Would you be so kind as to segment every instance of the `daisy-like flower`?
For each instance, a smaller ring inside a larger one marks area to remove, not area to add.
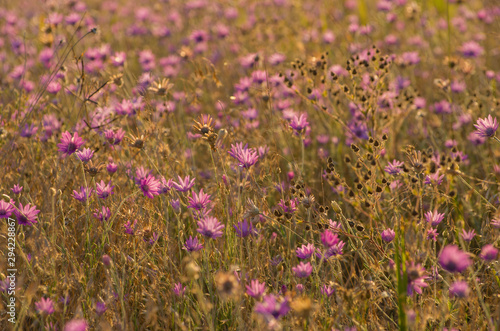
[[[421,264],[416,264],[413,262],[407,267],[407,277],[408,281],[407,290],[407,295],[411,295],[415,292],[422,295],[422,288],[428,287],[428,284],[424,282],[428,277],[425,271],[425,268],[422,267]]]
[[[215,280],[218,293],[224,299],[228,299],[237,295],[240,289],[240,285],[236,277],[233,273],[228,273],[220,271],[215,275]]]
[[[306,259],[310,258],[315,251],[315,248],[313,244],[310,243],[306,245],[302,245],[301,247],[296,249],[296,254],[298,258],[302,259]]]
[[[81,151],[78,151],[75,153],[78,158],[84,163],[86,163],[91,160],[94,154],[94,151],[89,148],[85,148]]]
[[[449,289],[449,293],[451,297],[464,298],[468,297],[470,290],[466,281],[456,281],[451,285]]]
[[[88,325],[85,319],[74,319],[70,321],[64,326],[64,331],[87,331],[88,329]]]
[[[295,115],[294,114],[290,122],[290,127],[292,127],[297,133],[301,133],[304,129],[305,130],[309,123],[307,120],[307,114],[300,114],[299,116]]]
[[[19,184],[15,184],[12,189],[11,189],[13,193],[17,195],[21,193],[23,188],[24,187],[17,185]]]
[[[476,129],[476,134],[482,137],[484,137],[489,138],[494,136],[499,125],[497,119],[492,117],[491,115],[488,115],[488,117],[483,119],[478,119],[477,123],[475,124],[474,125],[477,130]]]
[[[41,211],[36,209],[36,206],[31,206],[30,204],[26,204],[24,207],[20,202],[19,204],[19,208],[14,210],[13,212],[15,215],[17,219],[19,225],[29,225],[29,226],[34,224],[38,222],[36,220],[37,216],[37,214]]]
[[[463,56],[467,58],[474,58],[480,56],[483,52],[484,50],[477,42],[473,41],[469,41],[464,43],[463,43],[460,49],[460,52],[461,50]]]
[[[14,211],[15,211],[15,208],[12,203],[4,201],[5,200],[0,200],[0,218],[9,218]]]
[[[322,294],[328,297],[330,297],[335,291],[335,289],[334,288],[329,286],[325,284],[320,290]]]
[[[216,217],[207,216],[197,222],[198,226],[197,232],[209,238],[214,239],[222,236],[223,233],[222,230],[225,226],[218,221]]]
[[[41,298],[41,300],[35,303],[35,307],[38,313],[46,315],[50,315],[50,314],[54,313],[54,302],[49,298]]]
[[[197,237],[194,237],[194,239],[191,235],[186,241],[183,248],[184,249],[190,252],[194,252],[203,249],[203,245],[199,242]]]
[[[468,268],[472,263],[472,262],[468,254],[462,251],[455,245],[447,245],[442,251],[439,257],[439,262],[441,266],[444,269],[452,273],[457,272],[462,272]]]
[[[265,282],[261,283],[257,279],[253,279],[250,283],[250,285],[246,285],[246,289],[247,289],[246,293],[250,296],[256,299],[258,299],[263,296],[266,290],[266,286]]]
[[[151,199],[155,196],[160,194],[160,190],[161,184],[155,177],[149,174],[146,177],[140,180],[140,187],[144,195],[145,196]]]
[[[429,175],[426,176],[424,183],[428,185],[436,185],[436,186],[441,184],[444,178],[444,175],[439,175],[439,174],[437,171],[436,173]]]
[[[201,210],[206,208],[211,202],[209,194],[205,194],[202,188],[198,194],[194,192],[192,192],[192,197],[187,198],[189,203],[191,203],[186,207],[191,208],[197,210]]]
[[[388,173],[392,175],[397,175],[403,170],[401,169],[404,164],[404,162],[396,160],[393,160],[392,164],[390,161],[389,163],[385,168],[384,170]]]
[[[104,302],[97,302],[95,305],[95,310],[97,315],[100,316],[104,314],[106,312],[107,308]]]
[[[129,219],[125,225],[124,223],[125,233],[126,233],[130,235],[134,235],[135,231],[137,227],[137,220],[138,219],[134,220],[133,225]]]
[[[463,239],[468,242],[472,241],[476,234],[474,229],[473,229],[468,232],[463,229],[462,234],[461,234]]]
[[[264,316],[264,317],[268,322],[275,321],[284,316],[290,311],[290,307],[289,303],[288,298],[278,299],[274,294],[269,294],[264,297],[262,302],[256,304],[255,308],[255,312]]]
[[[232,144],[229,152],[228,153],[235,159],[239,162],[239,166],[244,168],[248,168],[253,165],[258,161],[259,157],[256,151],[252,148],[248,148],[248,143],[244,147],[242,142],[236,144]]]
[[[328,230],[325,230],[321,235],[321,241],[325,247],[331,247],[338,243],[339,241],[338,235]]]
[[[490,244],[486,244],[488,245],[483,246],[481,252],[480,257],[487,262],[495,260],[497,258],[499,250],[492,245]]]
[[[381,236],[384,241],[389,243],[390,242],[394,239],[396,234],[395,231],[389,228],[383,231],[382,230]]]
[[[179,182],[172,182],[172,185],[177,191],[182,192],[186,192],[194,186],[194,184],[195,178],[192,179],[191,180],[189,175],[182,179],[179,175],[178,178]]]
[[[439,234],[435,228],[431,228],[431,229],[427,231],[427,238],[428,240],[432,240],[437,241],[437,238]]]
[[[292,268],[292,270],[295,274],[296,277],[301,278],[305,278],[309,276],[312,272],[312,266],[309,262],[305,263],[301,262],[296,266]]]
[[[111,217],[111,212],[109,208],[104,206],[103,206],[100,212],[97,208],[93,214],[93,216],[101,221],[101,222],[109,220]]]
[[[83,203],[90,197],[93,191],[93,189],[91,188],[86,188],[82,186],[81,188],[80,186],[80,192],[78,192],[75,190],[73,190],[73,192],[72,197],[79,201]]]
[[[104,199],[113,194],[114,194],[113,189],[116,186],[111,186],[111,181],[107,184],[106,185],[102,179],[100,183],[96,183],[96,192],[98,197]]]
[[[80,137],[78,136],[78,132],[75,132],[73,136],[67,131],[63,133],[62,134],[61,143],[57,144],[59,152],[61,152],[64,158],[74,153],[84,144],[84,140]]]
[[[153,83],[153,86],[149,86],[151,87],[147,88],[158,96],[165,96],[172,87],[174,85],[169,83],[169,80],[164,78],[164,79],[158,81]]]
[[[443,221],[444,217],[444,213],[438,213],[437,210],[433,211],[434,212],[429,211],[424,214],[425,218],[428,223],[431,223],[432,226],[435,227],[441,223]]]

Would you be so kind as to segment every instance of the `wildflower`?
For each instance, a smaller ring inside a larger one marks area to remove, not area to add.
[[[194,184],[195,178],[192,179],[191,180],[189,175],[182,179],[179,175],[178,178],[179,182],[172,182],[172,185],[177,191],[182,192],[186,192],[194,186]]]
[[[494,227],[496,228],[500,228],[500,219],[494,219],[492,220],[491,220],[490,224]]]
[[[99,172],[101,172],[104,167],[104,164],[102,163],[94,164],[92,160],[90,160],[86,163],[84,163],[84,168],[85,172],[89,174],[91,177],[95,177]]]
[[[208,216],[197,222],[197,223],[199,227],[196,231],[209,238],[215,239],[216,238],[221,237],[223,233],[222,230],[225,226],[218,221],[215,217]]]
[[[184,294],[186,290],[187,287],[183,287],[182,285],[183,284],[179,282],[174,285],[173,291],[176,296],[180,297],[184,296]]]
[[[424,183],[428,185],[433,184],[431,185],[436,185],[436,186],[441,184],[444,178],[444,175],[439,175],[439,174],[437,171],[436,173],[429,175],[426,176]]]
[[[168,92],[173,86],[174,85],[169,83],[169,79],[163,79],[153,83],[153,86],[149,86],[151,87],[147,88],[158,96],[163,96],[167,95]]]
[[[264,282],[262,283],[258,283],[260,282],[256,279],[255,279],[250,282],[250,285],[246,285],[246,289],[247,289],[246,293],[250,296],[256,299],[260,299],[264,294],[266,290],[266,286]]]
[[[199,242],[197,237],[194,237],[194,239],[191,235],[186,241],[183,248],[184,249],[190,252],[194,252],[203,249],[203,245],[200,243]]]
[[[256,235],[256,231],[252,223],[247,220],[243,221],[233,225],[236,233],[236,236],[241,237],[239,238],[247,237],[252,234]]]
[[[315,248],[313,244],[310,243],[306,245],[302,245],[301,247],[296,249],[296,254],[298,258],[302,259],[306,259],[310,258],[315,251]]]
[[[466,281],[456,281],[450,286],[449,291],[450,297],[453,297],[464,298],[468,297],[470,290]]]
[[[263,301],[256,304],[255,308],[255,312],[264,316],[264,317],[268,322],[272,320],[277,320],[281,317],[286,315],[290,310],[289,302],[287,298],[278,299],[274,294],[270,294],[263,297]]]
[[[98,302],[95,304],[95,308],[96,314],[100,316],[106,312],[107,308],[104,302]]]
[[[97,208],[93,214],[93,216],[101,221],[101,222],[109,220],[111,216],[111,212],[109,208],[104,206],[103,205],[101,210],[100,212]]]
[[[253,165],[258,161],[259,157],[256,151],[252,148],[249,149],[247,143],[244,147],[242,142],[236,144],[232,144],[229,152],[228,153],[235,159],[239,162],[239,166],[244,168],[248,168]]]
[[[278,266],[283,260],[283,258],[279,255],[277,255],[271,259],[270,263],[274,266]]]
[[[112,160],[111,162],[107,164],[106,169],[107,170],[109,174],[113,174],[117,171],[118,167],[117,163],[116,165]]]
[[[332,231],[326,230],[321,234],[321,240],[324,246],[327,247],[331,247],[338,243],[339,242],[338,235],[331,232]]]
[[[215,277],[216,286],[219,294],[223,299],[228,299],[237,295],[239,291],[240,287],[236,277],[233,273],[218,272]]]
[[[192,193],[192,197],[187,198],[189,203],[191,203],[186,207],[191,208],[197,210],[201,210],[206,208],[211,202],[210,197],[210,195],[204,193],[202,188],[198,194],[194,192]]]
[[[102,199],[106,199],[109,196],[113,194],[114,194],[113,189],[116,186],[110,186],[111,182],[110,180],[106,185],[102,179],[100,183],[96,183],[96,192],[98,197]]]
[[[158,181],[155,177],[151,175],[147,175],[147,177],[140,180],[140,187],[144,195],[145,196],[151,199],[155,196],[161,194],[159,193],[160,187],[160,181]]]
[[[479,56],[483,53],[483,49],[477,42],[473,41],[470,41],[463,43],[459,50],[461,51],[463,56],[467,58],[474,58]]]
[[[19,202],[19,207],[18,209],[14,209],[13,212],[17,219],[19,225],[27,225],[29,226],[34,224],[38,222],[36,220],[37,216],[37,214],[41,211],[36,209],[36,206],[31,206],[29,203],[24,206],[20,203]]]
[[[330,297],[335,291],[335,289],[334,288],[329,286],[325,284],[325,285],[322,286],[320,290],[322,294],[328,296],[326,297]]]
[[[425,218],[428,223],[431,223],[432,226],[435,227],[441,223],[444,218],[444,213],[438,213],[436,210],[432,212],[430,211],[429,211],[424,214]]]
[[[439,262],[442,267],[446,270],[450,272],[461,272],[468,268],[472,263],[468,254],[459,250],[459,248],[455,245],[447,245],[442,251],[439,257]]]
[[[492,245],[490,244],[486,244],[488,245],[483,246],[481,252],[480,257],[487,262],[489,262],[494,260],[497,258],[499,250]]]
[[[15,208],[12,203],[3,201],[4,200],[0,200],[0,218],[9,218],[13,212],[14,212]]]
[[[305,263],[301,262],[297,266],[292,268],[292,271],[295,273],[296,277],[303,278],[309,277],[312,272],[312,265],[308,262],[304,264]]]
[[[381,236],[384,241],[389,243],[390,242],[395,238],[395,231],[389,228],[383,231],[382,230]]]
[[[397,175],[403,170],[401,169],[404,164],[404,162],[396,160],[393,160],[393,162],[388,164],[385,168],[384,170],[391,175]]]
[[[78,132],[75,132],[73,136],[67,131],[63,133],[62,134],[61,143],[57,144],[59,152],[63,153],[63,157],[69,156],[70,155],[76,152],[84,143],[83,139],[82,138],[78,136]]]
[[[84,163],[86,163],[93,157],[94,153],[94,151],[89,148],[85,148],[81,151],[78,151],[75,153],[80,160]]]
[[[438,235],[437,229],[433,228],[431,228],[431,229],[427,231],[427,238],[428,240],[432,240],[437,241],[437,238],[439,234]]]
[[[23,188],[24,187],[17,185],[19,184],[15,184],[12,189],[11,189],[13,193],[17,195],[21,193]]]
[[[290,122],[290,127],[291,127],[298,133],[302,132],[309,124],[307,120],[307,114],[300,114],[300,116],[294,115]]]
[[[215,133],[213,118],[209,115],[200,115],[197,122],[195,119],[194,123],[195,123],[192,128],[194,132],[199,134],[203,136],[207,136],[211,133]]]
[[[333,220],[329,219],[329,229],[334,232],[338,232],[342,227],[342,225],[341,223],[336,221],[331,221]]]
[[[46,315],[49,315],[55,312],[54,307],[54,302],[49,298],[41,298],[41,300],[35,303],[35,306],[38,313]]]
[[[72,319],[67,323],[65,324],[64,331],[84,331],[88,330],[88,325],[85,319]]]
[[[498,122],[496,118],[494,118],[490,115],[488,115],[488,117],[484,119],[478,119],[477,123],[475,124],[474,125],[477,130],[476,133],[477,135],[488,138],[494,136],[496,131],[498,128]]]
[[[297,209],[297,203],[296,199],[291,199],[287,201],[280,199],[280,201],[278,204],[281,208],[285,214],[293,214]]]
[[[106,267],[110,267],[111,263],[111,259],[109,255],[105,254],[101,257],[103,263]]]
[[[144,232],[143,241],[149,244],[149,245],[153,245],[159,238],[159,234],[155,232],[150,233],[152,232],[148,230]]]
[[[299,284],[296,285],[295,288],[297,292],[297,293],[301,293],[303,292],[305,288],[304,289],[304,285],[299,283]]]
[[[126,233],[130,235],[134,235],[135,231],[135,230],[137,227],[137,218],[132,225],[130,219],[124,226],[125,230],[125,234]]]
[[[83,187],[80,187],[80,192],[78,192],[75,190],[73,190],[73,192],[72,197],[79,201],[83,203],[87,201],[87,200],[91,195],[94,189],[86,187],[88,188]]]
[[[470,242],[474,238],[476,234],[474,229],[468,232],[463,229],[462,232],[462,237],[464,240],[465,241]]]
[[[415,265],[413,261],[407,268],[407,277],[408,281],[407,292],[408,295],[412,295],[414,291],[419,294],[422,294],[422,289],[429,285],[424,281],[428,278],[425,273],[425,269],[419,264]]]

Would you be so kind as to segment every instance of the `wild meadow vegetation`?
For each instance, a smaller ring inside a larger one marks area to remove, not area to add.
[[[1,329],[26,330],[498,330],[500,326],[500,199],[500,141],[496,135],[499,111],[500,55],[500,4],[495,0],[309,0],[218,1],[202,0],[138,1],[122,0],[3,1],[0,10],[0,163]],[[7,246],[12,219],[15,223],[15,249]],[[7,313],[11,296],[15,297],[15,321]],[[8,272],[10,257],[15,259],[16,277]]]

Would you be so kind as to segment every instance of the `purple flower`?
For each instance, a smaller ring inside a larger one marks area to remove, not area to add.
[[[298,133],[302,132],[309,124],[307,120],[307,114],[300,114],[300,116],[294,115],[290,122],[290,126]]]
[[[17,195],[21,193],[23,188],[24,187],[17,185],[19,184],[15,184],[12,189],[11,189],[13,193]]]
[[[184,249],[190,252],[198,251],[202,249],[203,249],[203,245],[200,243],[199,242],[197,237],[194,237],[194,239],[191,235],[186,241],[183,248]]]
[[[35,303],[35,307],[38,313],[46,315],[50,315],[50,314],[54,313],[54,302],[49,298],[41,298],[41,300]]]
[[[159,238],[159,234],[155,232],[153,232],[150,238],[148,238],[144,237],[143,240],[145,242],[149,244],[149,245],[153,245]]]
[[[312,272],[312,266],[309,262],[305,263],[301,262],[296,266],[292,268],[292,270],[295,274],[296,277],[301,278],[305,278],[309,276]]]
[[[183,287],[182,285],[183,284],[179,282],[174,285],[173,291],[176,296],[181,297],[183,296],[185,292],[187,287]]]
[[[80,192],[78,192],[75,190],[73,190],[73,192],[72,197],[79,201],[84,203],[91,195],[93,191],[92,188],[86,188],[82,186],[81,188],[80,186]]]
[[[175,182],[172,182],[172,185],[177,191],[182,192],[186,192],[194,186],[194,184],[195,178],[194,178],[190,180],[190,176],[189,175],[182,179],[179,175],[178,177],[179,183]]]
[[[95,305],[95,310],[98,316],[100,316],[106,312],[107,308],[104,302],[97,302]]]
[[[162,176],[160,179],[160,186],[159,193],[161,194],[165,194],[169,192],[171,190],[173,181],[170,178],[168,181]]]
[[[192,197],[187,198],[189,203],[191,203],[186,207],[191,208],[197,210],[201,210],[206,208],[211,202],[210,198],[211,196],[203,192],[202,188],[198,194],[194,192],[192,192]]]
[[[342,224],[341,223],[336,221],[331,221],[333,220],[329,219],[329,229],[332,231],[337,232],[342,228]]]
[[[109,208],[104,206],[103,205],[101,210],[100,212],[97,208],[93,214],[93,216],[101,221],[101,222],[109,220],[111,216],[111,212]]]
[[[247,143],[244,147],[242,142],[236,144],[232,144],[229,152],[228,153],[235,159],[239,162],[239,166],[244,168],[248,168],[253,165],[258,161],[259,157],[256,151],[252,148],[249,149]]]
[[[112,160],[111,162],[107,164],[106,169],[109,172],[107,173],[113,174],[117,171],[118,167],[117,163],[116,165]]]
[[[404,164],[405,163],[397,160],[393,160],[393,162],[388,164],[385,168],[384,170],[388,173],[392,175],[397,175],[403,170],[401,169]]]
[[[487,262],[489,262],[494,260],[497,258],[499,250],[492,245],[490,244],[484,245],[481,251],[480,257]]]
[[[246,285],[246,289],[247,289],[246,293],[250,296],[256,299],[259,299],[263,295],[266,290],[266,286],[264,282],[263,283],[259,283],[258,279],[253,279],[250,283],[250,285]]]
[[[468,232],[463,229],[462,234],[463,241],[464,240],[468,242],[472,241],[476,234],[474,229]]]
[[[84,163],[86,163],[91,160],[94,154],[94,151],[89,148],[85,148],[81,151],[78,151],[75,153],[80,160]]]
[[[460,49],[460,52],[461,50],[463,56],[467,58],[474,58],[479,56],[483,53],[483,49],[477,42],[473,41],[469,41],[464,43],[463,43]]]
[[[30,204],[26,204],[24,207],[20,202],[19,204],[19,208],[14,210],[13,212],[17,219],[19,225],[26,225],[30,226],[38,222],[36,220],[37,216],[37,214],[41,211],[36,209],[36,206],[31,206]]]
[[[326,297],[330,297],[335,291],[336,290],[332,287],[328,286],[326,284],[322,286],[320,290],[322,294],[328,296]]]
[[[196,231],[209,238],[215,239],[216,238],[221,237],[223,233],[222,230],[225,226],[218,221],[215,217],[208,216],[197,222],[197,223],[199,227]]]
[[[435,227],[441,223],[444,218],[444,213],[438,213],[437,210],[433,211],[434,212],[429,211],[424,214],[425,218],[428,223],[431,223],[432,226]]]
[[[130,235],[134,235],[135,231],[135,230],[137,227],[137,218],[132,225],[130,219],[125,225],[124,223],[125,233],[126,233]]]
[[[450,297],[453,297],[464,298],[468,297],[470,291],[467,282],[463,281],[456,281],[450,286],[449,291]]]
[[[390,242],[395,238],[395,231],[389,228],[383,231],[382,230],[381,236],[384,241],[389,243]]]
[[[297,203],[296,199],[291,199],[287,201],[280,199],[280,201],[278,204],[278,206],[280,206],[284,213],[288,213],[293,214],[297,209]]]
[[[450,272],[461,272],[471,265],[473,264],[468,254],[459,250],[459,248],[455,245],[447,245],[442,251],[439,257],[439,262],[442,267],[446,270]]]
[[[76,152],[84,143],[84,142],[82,138],[78,136],[78,132],[75,132],[73,136],[67,131],[63,133],[62,134],[61,143],[57,144],[59,152],[63,153],[63,157],[66,157]]]
[[[234,228],[237,236],[241,238],[246,237],[253,234],[254,236],[256,233],[256,231],[252,223],[245,219],[244,221],[238,223],[233,225]]]
[[[290,310],[289,302],[287,298],[278,299],[275,295],[269,294],[264,297],[262,302],[256,304],[255,308],[255,312],[264,316],[268,321],[280,319],[279,318],[286,315]]]
[[[301,247],[296,249],[296,254],[298,258],[302,259],[306,259],[310,258],[315,251],[315,248],[313,244],[310,243],[306,245],[302,245]]]
[[[439,174],[437,171],[436,173],[429,175],[426,176],[424,183],[428,185],[432,184],[433,185],[440,185],[442,182],[444,178],[444,175],[439,175]]]
[[[473,125],[478,130],[476,131],[477,135],[488,138],[494,136],[496,131],[498,127],[498,122],[496,118],[494,118],[490,115],[488,115],[488,117],[484,119],[478,119],[477,123]]]
[[[144,195],[145,196],[151,199],[155,196],[160,194],[160,181],[158,181],[155,177],[151,175],[147,175],[147,177],[140,180],[140,187]]]
[[[4,200],[0,200],[0,218],[9,218],[11,215],[15,210],[15,208],[12,203],[3,201]]]
[[[337,244],[339,241],[338,235],[331,232],[332,231],[326,230],[321,234],[321,241],[325,247],[331,247]]]
[[[500,219],[494,219],[490,221],[491,226],[493,226],[495,228],[500,228]]]
[[[116,186],[110,186],[111,182],[110,180],[106,185],[102,179],[100,183],[96,183],[96,192],[98,197],[102,199],[106,199],[109,196],[113,194],[114,194],[113,189]]]
[[[64,331],[84,331],[88,330],[88,325],[85,319],[74,319],[65,324]]]
[[[416,265],[413,261],[407,268],[407,280],[408,278],[407,295],[411,295],[415,292],[422,295],[422,288],[429,286],[425,281],[428,277],[426,276],[425,269],[419,264]]]
[[[431,229],[427,231],[427,238],[428,240],[432,240],[437,241],[437,238],[439,234],[435,228],[431,228]]]

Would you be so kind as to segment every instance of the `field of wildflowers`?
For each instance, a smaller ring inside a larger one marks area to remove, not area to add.
[[[158,0],[154,1],[108,0],[6,0],[0,7],[0,262],[0,329],[22,330],[500,330],[500,186],[500,141],[498,136],[500,66],[500,4],[495,0],[246,0]]]

